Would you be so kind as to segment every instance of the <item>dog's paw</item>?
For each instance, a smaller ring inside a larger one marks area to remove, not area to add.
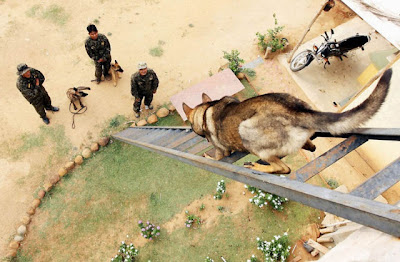
[[[204,153],[203,156],[204,157],[208,159],[210,159],[215,160],[215,159],[206,153]]]

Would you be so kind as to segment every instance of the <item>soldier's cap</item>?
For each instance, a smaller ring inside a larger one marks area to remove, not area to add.
[[[25,74],[29,69],[30,71],[30,67],[26,66],[28,65],[24,63],[22,63],[18,65],[17,68],[18,72],[17,70],[17,75],[21,75]]]
[[[145,62],[140,62],[139,61],[138,66],[139,71],[140,69],[144,69],[147,68],[147,63]]]

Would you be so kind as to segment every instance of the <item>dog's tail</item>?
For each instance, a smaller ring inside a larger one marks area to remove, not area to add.
[[[389,90],[390,82],[392,74],[392,69],[388,69],[383,74],[374,90],[368,98],[362,103],[356,107],[348,111],[341,113],[313,112],[313,128],[319,131],[327,131],[333,134],[337,134],[349,132],[364,123],[372,117],[378,111],[385,100]]]

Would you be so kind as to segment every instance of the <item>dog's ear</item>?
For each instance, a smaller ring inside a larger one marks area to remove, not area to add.
[[[210,102],[213,100],[206,94],[204,92],[202,95],[202,101],[203,103]]]
[[[188,106],[187,104],[183,103],[182,102],[182,106],[186,116],[189,117],[189,116],[193,109]]]
[[[118,64],[117,60],[115,60],[115,64]]]

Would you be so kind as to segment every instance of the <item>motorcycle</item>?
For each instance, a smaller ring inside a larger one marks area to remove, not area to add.
[[[291,60],[290,68],[294,73],[303,69],[307,66],[315,59],[320,63],[324,62],[324,69],[328,63],[330,66],[329,57],[336,56],[342,61],[342,56],[347,57],[346,54],[348,52],[355,49],[360,48],[364,51],[364,45],[371,40],[370,36],[366,35],[358,35],[358,32],[356,35],[337,42],[336,39],[333,41],[328,41],[333,37],[334,32],[331,28],[331,34],[330,38],[325,30],[325,35],[320,35],[324,38],[325,42],[318,47],[315,45],[313,45],[313,50],[306,50],[300,53]]]

